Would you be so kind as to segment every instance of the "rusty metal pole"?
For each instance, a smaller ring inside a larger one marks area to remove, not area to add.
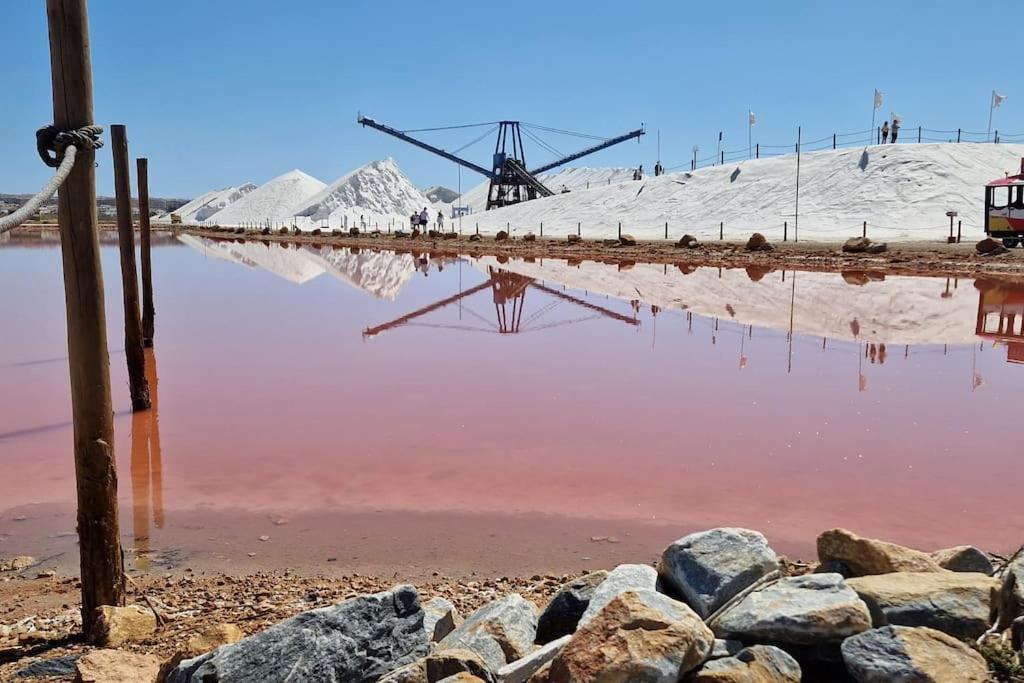
[[[137,174],[140,240],[140,262],[142,282],[142,334],[144,347],[153,347],[155,309],[153,300],[150,210],[148,190],[148,158],[137,158]]]
[[[104,296],[97,225],[95,186],[95,152],[90,149],[79,149],[73,170],[58,192],[58,218],[61,236],[73,421],[83,630],[87,637],[94,635],[97,606],[125,604],[125,581],[119,529],[116,467]],[[47,0],[46,5],[51,62],[54,126],[67,130],[93,124],[93,94],[86,0]]]
[[[127,137],[124,125],[114,123],[111,127],[111,142],[114,172],[116,205],[124,311],[125,349],[129,378],[130,392],[133,410],[147,410],[150,406],[148,382],[145,375],[145,359],[140,312],[131,203],[131,189]]]

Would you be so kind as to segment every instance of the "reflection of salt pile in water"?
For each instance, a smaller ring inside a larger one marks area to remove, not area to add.
[[[209,256],[231,262],[268,271],[290,282],[303,284],[323,274],[325,269],[309,259],[304,251],[296,248],[251,241],[247,242],[237,242],[210,240],[187,235],[179,235],[179,240]]]
[[[180,217],[183,223],[196,223],[205,221],[213,215],[242,198],[249,193],[257,189],[256,184],[247,183],[240,186],[223,188],[210,191],[194,199],[170,213],[162,214],[152,219],[154,223],[170,223],[172,213]]]
[[[1024,144],[894,144],[892,145],[810,152],[802,155],[799,238],[837,241],[860,233],[862,222],[868,221],[868,236],[880,240],[941,239],[948,231],[947,211],[957,210],[966,236],[980,236],[984,184],[1020,167]],[[789,221],[789,237],[793,238],[796,154],[673,173],[636,182],[630,180],[578,190],[486,212],[476,210],[473,221],[492,233],[511,223],[512,229],[537,231],[541,221],[546,235],[574,233],[580,221],[584,236],[615,236],[620,220],[625,231],[639,238],[663,239],[665,222],[670,223],[670,234],[678,238],[685,232],[717,240],[720,220],[727,236],[738,239],[757,229],[771,239],[782,239],[784,221]]]
[[[376,297],[394,301],[402,288],[415,274],[417,265],[411,254],[400,254],[392,252],[371,252],[364,249],[354,253],[348,249],[325,247],[303,247],[305,254],[312,261],[321,265],[327,272],[343,281]]]
[[[407,253],[379,252],[341,248],[305,246],[298,248],[256,241],[239,242],[214,240],[188,235],[179,235],[178,240],[209,257],[268,271],[290,282],[302,284],[327,273],[356,288],[379,298],[395,300],[404,286],[419,272],[425,273],[432,269],[438,271],[456,260],[450,257],[430,258],[424,255],[417,258]]]
[[[296,211],[297,216],[308,220],[296,222],[299,227],[307,228],[323,226],[334,228],[349,226],[361,227],[360,219],[370,228],[378,226],[384,229],[394,221],[399,228],[404,227],[410,214],[431,206],[430,202],[412,183],[399,168],[393,159],[389,158],[367,164],[347,174],[308,199]]]
[[[977,299],[976,291],[963,283],[946,298],[939,280],[931,278],[888,276],[884,282],[868,281],[860,286],[850,284],[836,273],[797,272],[792,328],[801,335],[854,341],[914,344],[972,343],[974,339]],[[667,309],[685,309],[701,316],[732,320],[741,324],[784,331],[789,329],[793,274],[790,270],[782,282],[780,270],[766,274],[734,269],[723,270],[720,278],[716,268],[704,267],[685,275],[673,266],[641,264],[620,272],[615,265],[586,262],[577,267],[562,261],[544,259],[543,264],[518,261],[501,264],[493,257],[481,257],[474,262],[478,269],[499,268],[582,291],[605,294],[626,301],[638,300]]]
[[[221,225],[230,226],[245,223],[262,223],[268,220],[273,221],[290,220],[297,209],[304,205],[305,201],[326,187],[323,182],[301,171],[296,169],[272,179],[211,216],[209,220]]]

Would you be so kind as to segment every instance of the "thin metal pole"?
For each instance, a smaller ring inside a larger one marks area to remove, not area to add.
[[[795,203],[794,230],[794,242],[798,242],[799,199],[800,175],[802,128],[803,127],[798,127],[797,156],[796,190]]]

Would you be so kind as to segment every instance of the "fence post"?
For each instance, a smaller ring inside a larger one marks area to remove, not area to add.
[[[540,233],[539,231],[540,237],[543,237],[543,221],[541,221],[540,224]]]
[[[74,425],[74,448],[83,630],[87,638],[95,634],[96,606],[125,604],[125,579],[119,527],[113,418],[106,325],[95,196],[95,152],[86,146],[78,150],[76,164],[58,193],[58,210],[64,279],[72,413]],[[63,130],[93,124],[93,93],[86,4],[84,0],[47,0],[46,10],[51,61],[53,124]]]
[[[665,238],[667,241],[668,237],[668,223],[666,220],[665,225]]]
[[[997,129],[994,133],[994,143],[998,144],[999,142],[999,133]]]
[[[920,125],[918,128],[918,143],[921,143],[922,137],[922,128]]]
[[[881,128],[879,127],[877,128],[876,129],[876,144],[880,144],[881,142]]]
[[[756,143],[755,151],[756,149],[755,156],[756,154],[755,158],[759,158],[759,143]]]
[[[866,229],[867,223],[868,222],[864,221],[862,227],[862,237],[866,238]]]
[[[833,137],[833,149],[834,151],[837,147],[837,136],[834,132]]]
[[[134,227],[132,217],[128,144],[125,125],[114,123],[111,127],[111,141],[115,187],[116,212],[118,228],[124,314],[125,350],[129,378],[130,394],[133,412],[150,409],[150,395],[145,370],[145,359],[135,255]]]
[[[723,165],[724,165],[724,151],[721,151],[720,154],[720,164]]]
[[[958,244],[961,242],[961,236],[962,220],[960,220],[959,222],[958,220],[957,231],[957,235],[956,240]]]
[[[783,241],[786,242],[788,238],[788,221],[784,221],[784,228]]]
[[[724,238],[724,221],[723,221],[721,222],[720,223],[720,240],[721,242]]]
[[[957,143],[960,143],[961,141],[961,129],[958,128],[957,135]]]
[[[577,227],[577,236],[581,236],[581,222],[578,222]]]
[[[618,237],[621,239],[622,232],[621,227],[622,229],[622,225],[621,220],[618,224]]]

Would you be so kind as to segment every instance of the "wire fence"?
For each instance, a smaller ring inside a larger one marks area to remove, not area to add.
[[[961,129],[932,129],[921,126],[901,125],[895,138],[889,130],[884,140],[882,127],[842,133],[836,133],[816,139],[794,141],[788,144],[775,144],[753,143],[747,147],[732,150],[718,149],[712,156],[698,157],[696,152],[688,161],[666,167],[664,171],[676,171],[687,168],[691,170],[752,159],[768,158],[792,154],[882,144],[937,143],[1024,143],[1024,133],[982,132]]]

